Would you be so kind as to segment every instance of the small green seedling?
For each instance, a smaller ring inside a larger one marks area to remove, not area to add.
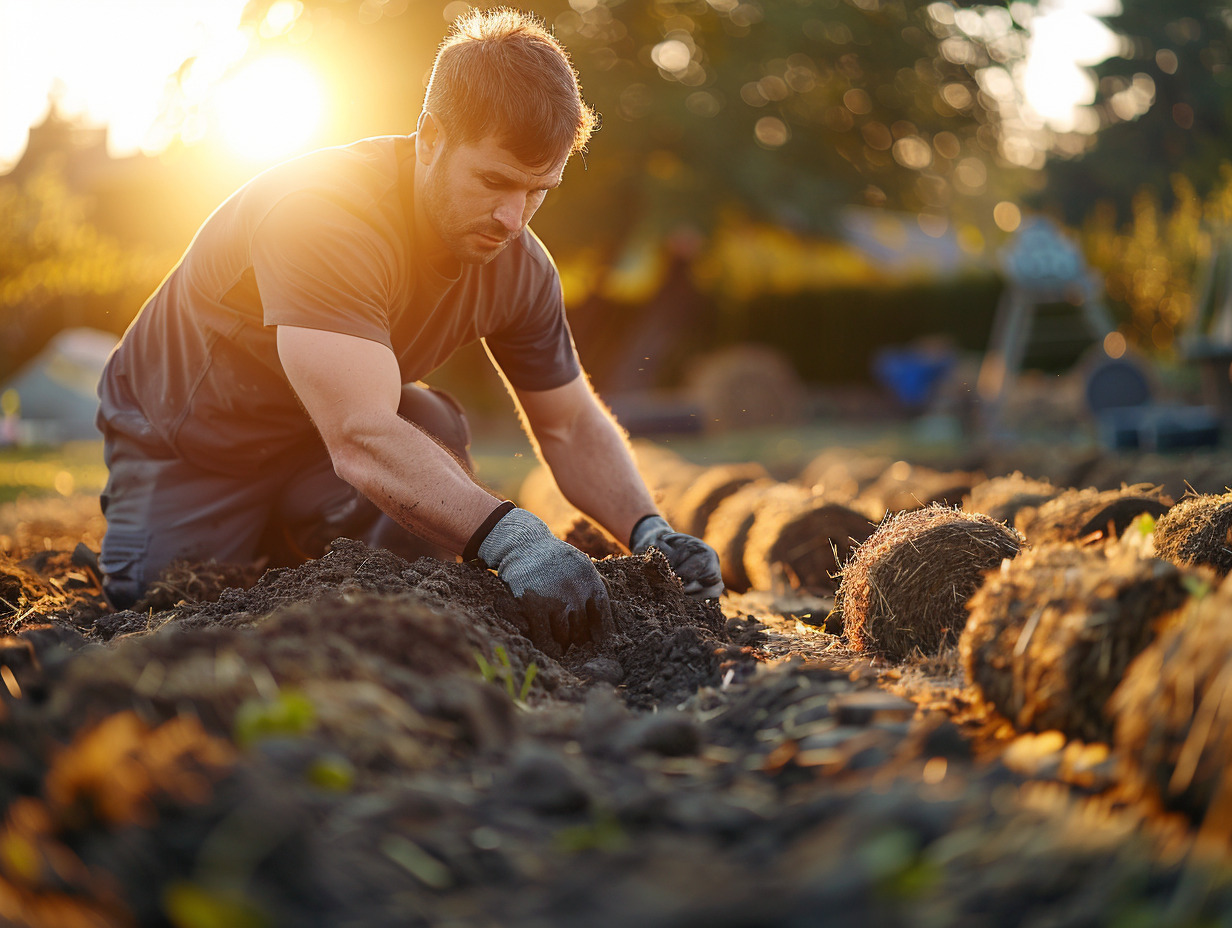
[[[1194,598],[1199,600],[1205,597],[1211,593],[1213,588],[1211,583],[1206,579],[1201,577],[1190,575],[1182,577],[1181,583],[1184,589]]]
[[[537,664],[533,662],[528,665],[520,687],[516,684],[514,671],[508,654],[503,646],[497,645],[494,650],[499,666],[494,666],[479,651],[474,654],[482,676],[485,681],[491,683],[503,682],[510,698],[518,703],[524,703],[530,691],[538,672]]]
[[[299,690],[283,689],[272,699],[251,698],[242,704],[236,714],[233,729],[234,739],[241,747],[248,747],[257,742],[272,737],[296,737],[304,735],[315,729],[317,721],[315,709],[309,699]]]

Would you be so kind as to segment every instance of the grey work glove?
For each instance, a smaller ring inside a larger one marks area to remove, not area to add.
[[[659,549],[666,557],[673,571],[682,580],[685,594],[698,599],[716,598],[724,591],[718,555],[707,543],[693,536],[674,531],[662,516],[651,515],[642,518],[633,528],[629,548],[635,554],[641,554],[653,547]]]
[[[575,547],[556,538],[541,519],[524,509],[513,508],[492,527],[477,548],[478,558],[502,579],[518,599],[530,624],[530,637],[541,648],[555,642],[563,650],[576,643],[599,640],[615,630],[607,588],[590,558]]]

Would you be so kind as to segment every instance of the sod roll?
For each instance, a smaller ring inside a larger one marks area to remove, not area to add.
[[[968,602],[970,614],[958,648],[966,677],[984,701],[1021,730],[1058,730],[1070,737],[1091,741],[1110,741],[1113,728],[1105,706],[1130,664],[1187,599],[1186,574],[1172,564],[1113,546],[1095,548],[1068,545],[1029,550],[990,574]]]
[[[728,590],[739,593],[749,590],[751,582],[744,565],[745,549],[749,533],[760,509],[765,505],[774,505],[781,501],[793,501],[797,505],[802,505],[812,498],[809,491],[796,485],[777,482],[771,479],[755,480],[742,487],[719,504],[709,519],[703,536],[705,541],[713,547],[719,556],[723,581]]]
[[[1226,582],[1214,590],[1198,588],[1178,617],[1132,664],[1108,705],[1115,721],[1114,745],[1121,760],[1122,779],[1133,794],[1154,798],[1166,808],[1186,814],[1196,822],[1205,821],[1226,841],[1232,834],[1232,710],[1232,588]]]
[[[1232,571],[1232,492],[1219,495],[1203,495],[1183,499],[1158,519],[1154,532],[1154,544],[1158,555],[1178,565],[1189,566],[1203,565],[1212,568],[1222,577]]]
[[[1028,478],[1017,471],[1011,474],[994,478],[975,484],[963,499],[962,507],[965,511],[983,513],[1000,522],[1012,524],[1018,512],[1024,508],[1037,507],[1063,493],[1063,488],[1055,487],[1049,480]]]
[[[1071,542],[1090,542],[1119,537],[1135,518],[1145,512],[1157,518],[1171,507],[1173,501],[1159,487],[1148,484],[1136,484],[1118,489],[1101,491],[1093,488],[1068,490],[1037,507],[1021,508],[1015,519],[1015,526],[1031,545]]]
[[[982,581],[985,572],[1018,554],[1022,541],[1015,531],[987,516],[936,506],[888,516],[865,543],[858,548],[842,572],[835,600],[843,615],[844,633],[852,650],[882,655],[893,660],[903,660],[917,651],[930,656],[956,641],[966,622],[966,602]]]
[[[678,499],[672,508],[675,519],[672,523],[675,530],[701,537],[711,516],[720,503],[742,487],[757,480],[763,480],[770,477],[764,466],[756,463],[741,463],[711,466],[694,476],[688,485],[679,491]]]
[[[791,586],[822,595],[835,592],[838,572],[856,547],[871,535],[875,527],[868,517],[843,505],[818,498],[803,500],[782,497],[764,500],[749,530],[744,550],[744,567],[753,589],[772,589],[776,574],[783,574]]]
[[[883,514],[925,508],[936,503],[948,506],[958,506],[976,483],[983,482],[983,474],[960,471],[941,471],[931,468],[900,461],[889,466],[877,480],[861,492],[859,499],[862,504],[855,507]]]

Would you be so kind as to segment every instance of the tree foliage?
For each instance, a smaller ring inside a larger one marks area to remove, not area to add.
[[[1222,184],[1221,165],[1228,160],[1229,134],[1232,130],[1232,10],[1224,0],[1122,0],[1122,13],[1107,19],[1109,27],[1124,37],[1124,51],[1095,68],[1098,85],[1096,104],[1102,127],[1092,150],[1080,159],[1052,164],[1046,198],[1075,223],[1099,200],[1113,202],[1121,218],[1134,214],[1133,200],[1144,188],[1167,204],[1172,201],[1173,175],[1180,175],[1204,198]]]
[[[19,184],[0,184],[0,326],[6,334],[0,346],[0,380],[38,351],[61,327],[76,324],[106,325],[106,317],[98,310],[127,301],[139,304],[166,269],[164,261],[154,259],[149,254],[122,246],[117,240],[100,232],[89,220],[89,201],[69,190],[53,162]],[[123,327],[127,318],[116,318],[115,327]]]

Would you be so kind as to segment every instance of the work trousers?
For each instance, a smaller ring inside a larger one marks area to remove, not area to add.
[[[164,568],[177,559],[247,565],[290,566],[321,555],[330,541],[339,536],[356,538],[410,558],[429,555],[452,559],[452,554],[407,532],[336,474],[324,445],[316,441],[271,463],[259,472],[238,477],[206,470],[177,458],[170,449],[104,428],[104,456],[110,473],[100,501],[107,524],[100,559],[106,595],[116,608],[127,608],[137,601]],[[398,414],[427,432],[470,469],[470,430],[463,408],[448,394],[416,383],[404,386]]]

